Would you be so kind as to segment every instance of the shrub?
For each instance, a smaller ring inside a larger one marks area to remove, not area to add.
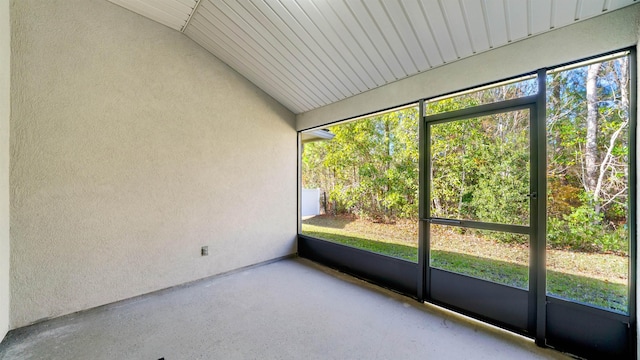
[[[570,214],[564,215],[560,218],[556,217],[549,217],[547,225],[547,242],[552,248],[569,249],[590,252],[596,251],[603,252],[607,252],[628,253],[628,237],[626,225],[616,226],[604,223],[604,216],[600,213],[596,213],[594,209],[587,205],[583,205],[574,209]]]

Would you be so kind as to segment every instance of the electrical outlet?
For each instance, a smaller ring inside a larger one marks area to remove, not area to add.
[[[208,254],[208,246],[202,246],[201,249],[201,256],[208,256],[209,252]]]

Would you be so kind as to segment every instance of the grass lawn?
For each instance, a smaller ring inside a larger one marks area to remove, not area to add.
[[[548,261],[547,284],[548,292],[556,296],[626,313],[628,307],[627,282],[627,257],[610,254],[592,254],[558,250],[548,250]],[[431,266],[520,288],[528,288],[528,248],[522,245],[506,244],[476,236],[463,236],[450,232],[438,236],[439,240],[432,243]],[[303,234],[415,262],[418,262],[417,237],[417,223],[379,224],[346,217],[319,216],[303,221],[302,230]]]

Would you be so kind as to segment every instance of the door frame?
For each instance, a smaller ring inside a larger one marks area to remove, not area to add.
[[[420,209],[423,249],[424,253],[420,252],[419,265],[423,270],[422,299],[431,302],[460,311],[527,336],[538,338],[536,325],[538,314],[537,302],[538,282],[544,282],[544,271],[541,275],[537,267],[544,262],[539,253],[538,236],[539,192],[540,188],[538,175],[540,166],[538,152],[539,122],[539,94],[528,96],[431,115],[424,116],[424,105],[422,101],[421,124],[424,129],[424,145],[421,163],[424,176]],[[431,167],[431,127],[440,124],[520,110],[528,110],[529,144],[529,194],[537,194],[529,199],[529,225],[514,225],[491,223],[481,221],[459,220],[432,218],[430,213],[431,187],[429,176]],[[430,266],[430,224],[435,224],[496,231],[527,235],[529,239],[529,278],[528,289],[519,289],[487,281],[453,273]],[[483,297],[484,301],[466,300],[463,289],[456,289],[453,283],[459,283],[461,288],[473,290],[474,294]],[[512,299],[509,303],[498,301],[482,290],[490,288],[492,292],[501,294],[500,299]],[[447,289],[434,290],[433,284],[447,283]],[[438,280],[445,278],[449,281]]]
[[[629,203],[629,280],[628,284],[629,298],[628,314],[623,314],[560,298],[546,295],[546,240],[546,171],[538,171],[538,211],[536,215],[537,223],[533,230],[537,240],[535,244],[538,256],[530,261],[530,266],[538,269],[535,287],[536,321],[535,333],[528,334],[539,346],[548,347],[591,358],[635,357],[637,353],[637,309],[636,302],[637,280],[637,153],[637,73],[638,67],[636,46],[628,48],[616,50],[537,70],[520,76],[537,75],[539,80],[536,101],[537,121],[533,121],[531,132],[537,134],[537,151],[534,155],[543,154],[535,160],[541,169],[546,169],[546,82],[547,70],[552,70],[596,59],[603,61],[607,58],[626,51],[629,57],[630,99]],[[357,249],[302,235],[298,217],[298,251],[299,255],[345,271],[377,284],[416,298],[421,302],[430,302],[427,289],[427,257],[428,251],[426,214],[423,206],[419,206],[419,224],[418,263],[392,258],[388,266],[380,266],[380,261],[386,256],[378,256],[365,250]],[[424,202],[427,181],[424,168],[427,139],[424,106],[426,98],[419,101],[419,199]],[[469,91],[501,82],[496,81],[440,95],[449,96],[464,91]],[[466,314],[487,321],[475,314]],[[513,77],[502,81],[514,80],[520,77]],[[370,273],[373,267],[378,273]],[[297,170],[300,177],[300,162]],[[530,278],[530,290],[533,285]],[[410,283],[415,280],[415,287]]]

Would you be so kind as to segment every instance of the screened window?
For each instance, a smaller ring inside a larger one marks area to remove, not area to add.
[[[418,262],[418,187],[419,183],[418,114],[417,104],[325,128],[326,138],[308,141],[316,130],[302,134],[303,143],[302,164],[303,210],[310,202],[318,205],[316,213],[302,214],[302,234],[414,262]],[[314,194],[311,199],[305,198],[305,193]]]

